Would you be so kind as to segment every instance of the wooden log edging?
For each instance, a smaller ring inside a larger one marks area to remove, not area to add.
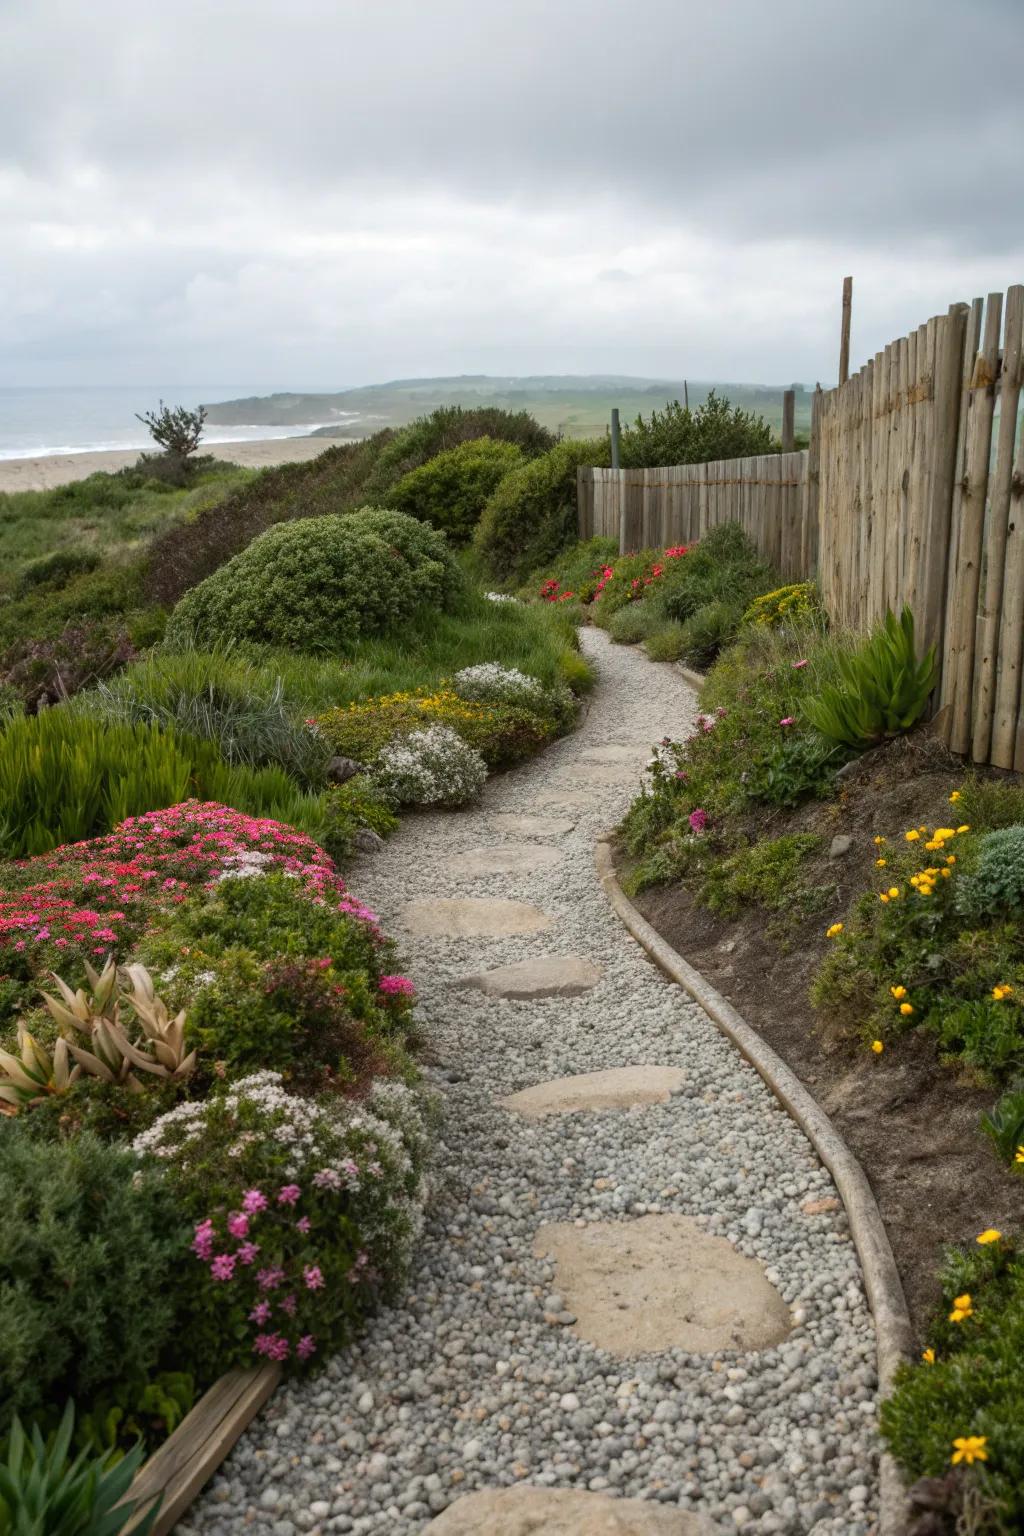
[[[899,1273],[877,1203],[865,1173],[822,1109],[797,1076],[727,1000],[657,933],[624,894],[615,873],[610,832],[595,843],[595,860],[600,883],[622,923],[662,971],[687,992],[750,1063],[808,1138],[834,1182],[844,1205],[861,1267],[875,1328],[880,1398],[889,1394],[897,1367],[912,1355],[913,1332]],[[879,1536],[901,1536],[906,1527],[907,1505],[904,1480],[892,1455],[883,1450],[879,1472]]]
[[[142,1465],[125,1498],[135,1504],[136,1513],[125,1528],[126,1536],[133,1532],[158,1496],[162,1500],[151,1536],[167,1536],[275,1389],[282,1375],[281,1365],[269,1362],[249,1368],[233,1368],[220,1377],[203,1395],[159,1449]]]

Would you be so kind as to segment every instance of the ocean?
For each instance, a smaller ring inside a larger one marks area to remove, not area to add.
[[[152,446],[148,431],[134,416],[158,408],[161,399],[169,405],[193,409],[201,403],[271,394],[274,387],[241,385],[197,385],[0,388],[0,459],[58,455],[93,450],[143,449]],[[313,422],[303,426],[275,427],[263,425],[209,426],[204,433],[203,445],[251,440],[264,440],[305,435],[311,428],[327,423]]]

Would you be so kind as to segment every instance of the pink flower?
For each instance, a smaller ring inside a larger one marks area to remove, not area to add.
[[[308,1234],[311,1228],[311,1222],[309,1216],[302,1216],[296,1223],[296,1229],[304,1235]]]
[[[222,1254],[213,1258],[210,1268],[212,1278],[217,1281],[226,1281],[232,1279],[236,1262],[236,1255]]]
[[[301,1190],[299,1186],[294,1184],[289,1184],[281,1188],[277,1196],[277,1203],[287,1205],[295,1205],[301,1194]]]
[[[249,1219],[247,1215],[241,1212],[234,1212],[229,1215],[227,1225],[230,1235],[237,1238],[243,1238],[248,1235],[249,1225]]]
[[[307,1288],[312,1290],[322,1289],[325,1283],[322,1271],[318,1265],[311,1266],[306,1266],[303,1271],[304,1279]]]
[[[258,1334],[253,1345],[254,1351],[276,1361],[282,1361],[288,1357],[290,1345],[280,1334]]]
[[[787,716],[780,719],[779,723],[780,727],[788,727],[796,723],[795,717]]]
[[[266,1301],[260,1301],[249,1314],[249,1319],[261,1326],[265,1324],[269,1319],[271,1314],[271,1304]]]
[[[412,997],[416,991],[414,985],[407,977],[400,975],[387,975],[381,977],[378,985],[381,992],[388,996],[395,996]]]
[[[340,1174],[335,1169],[323,1169],[313,1175],[313,1186],[334,1190],[339,1190],[342,1182]]]
[[[691,812],[688,818],[689,824],[692,830],[697,833],[701,832],[707,827],[709,819],[707,812],[703,809],[698,807]]]
[[[683,770],[679,769],[675,771],[674,777],[678,780],[685,781],[688,779],[688,774]]]
[[[294,1294],[289,1294],[278,1303],[282,1311],[291,1316],[295,1314],[297,1303],[296,1298]]]
[[[794,670],[799,670],[805,668],[808,664],[808,659],[805,658],[792,662],[791,665]]]
[[[202,1260],[206,1261],[212,1257],[214,1234],[212,1220],[208,1219],[196,1224],[194,1238],[191,1246],[194,1253]]]
[[[260,1245],[250,1242],[246,1242],[241,1244],[237,1252],[237,1257],[240,1263],[244,1266],[248,1266],[252,1264],[260,1251]]]
[[[278,1267],[270,1267],[260,1270],[257,1274],[257,1284],[261,1290],[274,1290],[279,1286],[284,1277],[284,1270]]]
[[[242,1210],[249,1215],[256,1214],[266,1209],[268,1205],[268,1200],[259,1189],[253,1189],[245,1192],[242,1201]]]
[[[314,1336],[308,1334],[301,1337],[296,1347],[296,1353],[299,1359],[304,1360],[308,1359],[316,1350],[316,1341]]]

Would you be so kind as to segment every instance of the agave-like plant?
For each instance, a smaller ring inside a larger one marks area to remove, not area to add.
[[[86,1447],[72,1458],[71,1444],[74,1427],[74,1407],[68,1403],[56,1434],[45,1441],[37,1424],[27,1436],[17,1416],[11,1425],[6,1461],[0,1463],[0,1529],[14,1536],[119,1536],[130,1524],[135,1536],[149,1536],[162,1500],[150,1501],[148,1508],[127,1496],[145,1452],[140,1442],[119,1460],[109,1453],[97,1455]]]
[[[141,963],[133,963],[123,969],[132,986],[123,999],[133,1010],[145,1037],[145,1050],[134,1050],[130,1058],[141,1069],[178,1081],[185,1081],[194,1071],[196,1061],[195,1050],[185,1054],[185,1036],[186,1012],[183,1008],[172,1019],[164,1002],[156,993],[151,976]]]
[[[0,1048],[0,1113],[16,1114],[21,1108],[37,1104],[50,1095],[64,1093],[83,1071],[80,1065],[71,1065],[68,1042],[62,1037],[56,1041],[52,1056],[20,1022],[18,1028],[18,1055]]]

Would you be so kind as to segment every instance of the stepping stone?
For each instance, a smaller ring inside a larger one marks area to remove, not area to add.
[[[591,796],[583,793],[563,789],[543,792],[535,797],[534,803],[540,807],[552,807],[562,811],[573,809],[580,809],[592,806],[593,800]]]
[[[453,984],[460,988],[475,988],[489,996],[528,1000],[553,996],[570,997],[586,992],[600,980],[603,974],[602,968],[577,955],[533,957],[510,965],[461,978]]]
[[[650,755],[649,746],[610,744],[586,749],[580,755],[580,761],[595,763],[639,763],[648,759]]]
[[[673,1214],[643,1216],[631,1221],[592,1223],[580,1228],[571,1223],[542,1224],[534,1243],[534,1254],[552,1257],[557,1272],[553,1285],[577,1320],[572,1332],[598,1347],[623,1357],[679,1349],[692,1353],[716,1354],[723,1350],[759,1350],[777,1344],[787,1336],[791,1323],[789,1311],[757,1262],[739,1253],[726,1239],[705,1233],[688,1217]]]
[[[503,937],[538,932],[553,926],[555,919],[532,904],[510,900],[496,899],[457,898],[453,899],[430,898],[410,901],[400,910],[399,923],[410,934],[426,937]]]
[[[551,1114],[611,1109],[625,1109],[633,1106],[667,1102],[671,1094],[682,1086],[686,1076],[681,1069],[652,1065],[644,1065],[611,1069],[564,1077],[535,1085],[498,1101],[502,1106],[532,1119]]]
[[[492,816],[492,823],[500,831],[524,837],[557,837],[565,835],[575,827],[575,820],[556,817],[502,814]]]
[[[478,877],[488,875],[525,874],[549,868],[561,861],[562,855],[559,850],[535,843],[498,845],[474,848],[452,856],[445,861],[445,866],[450,872],[468,877]]]
[[[525,1485],[483,1490],[460,1497],[426,1527],[423,1536],[715,1536],[721,1529],[705,1516],[658,1503],[653,1500],[623,1499],[581,1490],[558,1490]]]

